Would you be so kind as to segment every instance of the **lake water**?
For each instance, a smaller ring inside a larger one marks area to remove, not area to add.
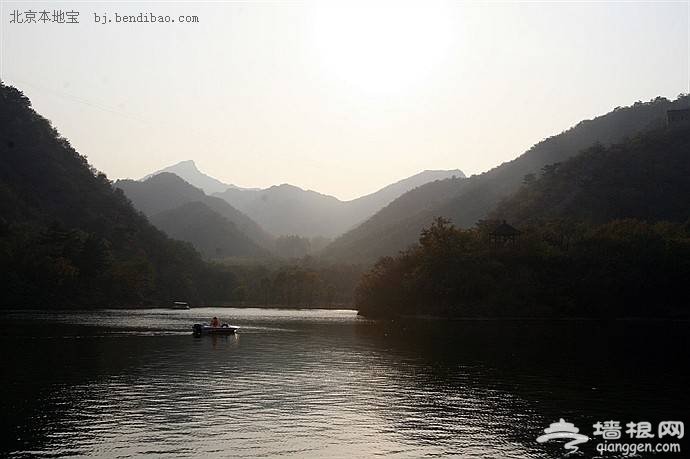
[[[358,318],[353,311],[233,309],[206,309],[181,310],[114,310],[94,312],[4,312],[2,342],[1,456],[79,456],[130,457],[138,455],[220,457],[409,457],[442,456],[505,458],[548,458],[564,456],[563,440],[538,444],[535,439],[552,423],[563,417],[591,438],[596,421],[640,422],[689,421],[689,322],[619,321],[464,321],[374,322]],[[216,315],[242,327],[237,336],[193,338],[190,325]],[[595,445],[601,438],[593,438],[571,457],[599,457]],[[678,441],[684,451],[690,451],[686,438]],[[610,452],[602,457],[620,457]]]

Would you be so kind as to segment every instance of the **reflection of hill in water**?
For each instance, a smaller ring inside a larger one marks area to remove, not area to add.
[[[642,419],[655,423],[685,412],[690,400],[686,392],[690,379],[682,364],[690,355],[689,322],[641,321],[530,321],[472,320],[462,321],[410,320],[356,329],[360,338],[372,341],[372,347],[385,350],[387,363],[400,373],[395,379],[404,381],[416,387],[398,393],[400,399],[394,406],[412,408],[420,404],[417,414],[404,418],[391,411],[390,420],[399,430],[428,441],[425,434],[439,425],[453,426],[457,434],[467,434],[476,440],[478,428],[508,442],[522,443],[531,449],[532,433],[540,434],[548,424],[563,416],[576,423],[583,433],[591,435],[593,423],[605,419],[617,419],[623,423]],[[541,453],[554,445],[541,445]]]
[[[107,328],[63,323],[54,328],[20,315],[7,320],[10,332],[3,337],[3,368],[14,368],[2,404],[3,453],[19,450],[115,455],[159,451],[163,454],[213,454],[213,450],[234,451],[240,456],[275,455],[292,451],[303,457],[343,453],[367,456],[377,452],[403,451],[403,455],[485,453],[491,456],[539,457],[553,445],[539,445],[533,440],[553,421],[563,416],[588,433],[596,420],[609,419],[654,421],[656,416],[677,414],[677,407],[688,405],[683,386],[688,382],[678,364],[688,358],[687,338],[681,338],[688,324],[565,322],[560,323],[480,321],[448,323],[431,321],[410,323],[407,330],[369,322],[336,311],[319,313],[324,317],[310,320],[301,312],[283,311],[262,315],[256,311],[232,311],[234,321],[245,327],[240,336],[196,339],[187,334],[123,334],[129,312],[114,312],[103,321],[122,325]],[[145,313],[129,320],[133,328],[159,321],[176,322]],[[675,353],[659,355],[661,348]],[[39,329],[20,329],[28,324]]]

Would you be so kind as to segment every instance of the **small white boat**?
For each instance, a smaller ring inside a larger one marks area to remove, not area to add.
[[[230,334],[234,334],[238,331],[240,327],[224,323],[218,327],[213,327],[207,324],[194,324],[192,327],[194,337],[195,336],[201,336],[205,334],[222,334],[226,335]]]
[[[186,310],[190,309],[189,304],[186,302],[179,301],[175,301],[172,306],[172,309]]]

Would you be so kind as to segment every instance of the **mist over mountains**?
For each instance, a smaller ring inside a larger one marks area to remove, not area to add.
[[[273,236],[264,231],[256,222],[218,197],[208,196],[200,189],[193,186],[174,174],[166,172],[152,176],[144,181],[126,180],[118,180],[113,186],[122,190],[135,206],[167,233],[194,244],[196,248],[206,255],[211,257],[246,256],[261,254],[273,247]],[[213,232],[205,228],[210,225],[221,225],[225,230]]]
[[[142,182],[120,181],[116,185],[122,188],[138,208],[149,216],[194,201],[203,202],[235,224],[238,230],[258,246],[241,250],[242,255],[253,253],[259,248],[275,252],[275,236],[289,236],[296,245],[309,245],[308,239],[336,239],[319,254],[329,260],[370,264],[380,256],[391,255],[415,242],[422,229],[430,224],[436,216],[448,217],[456,225],[466,228],[492,215],[492,212],[501,202],[519,190],[527,176],[540,176],[543,167],[569,159],[597,143],[604,147],[624,141],[626,138],[665,126],[666,110],[687,106],[687,95],[673,101],[660,97],[646,103],[636,102],[633,106],[617,108],[607,114],[582,122],[565,131],[539,142],[522,155],[485,173],[466,178],[460,170],[425,171],[385,187],[376,192],[350,201],[342,201],[332,196],[286,184],[276,185],[266,189],[246,189],[226,184],[198,170],[193,161],[184,161],[164,169],[183,175],[189,183],[186,186],[178,181],[175,186],[180,188],[176,191],[160,187],[162,181],[175,182],[169,172],[154,173]],[[225,242],[220,245],[215,253],[229,253],[220,246],[241,247],[243,244]],[[295,252],[294,247],[279,252],[309,254],[309,248]],[[180,235],[179,228],[166,227],[169,232]],[[210,197],[200,189],[217,190]],[[504,206],[502,212],[512,215]],[[207,255],[215,251],[201,250]],[[229,250],[234,256],[238,250]],[[162,220],[153,219],[163,226]],[[182,239],[192,242],[188,236]],[[184,220],[182,213],[177,218]]]
[[[320,237],[333,238],[352,228],[366,219],[401,195],[417,187],[427,183],[452,177],[464,178],[463,171],[457,170],[427,170],[387,186],[371,194],[348,201],[342,201],[334,197],[287,184],[280,185],[261,190],[230,188],[214,195],[224,199],[233,206],[245,213],[259,223],[265,229],[275,235],[298,235],[304,237]]]
[[[597,144],[570,159],[545,166],[538,177],[534,174],[527,175],[518,191],[505,199],[482,221],[472,228],[458,228],[441,216],[422,231],[418,243],[392,257],[382,257],[362,278],[355,295],[359,313],[370,316],[429,315],[459,317],[587,317],[606,318],[629,317],[688,318],[690,263],[690,109],[685,109],[685,122],[644,132],[608,146]]]
[[[205,263],[190,244],[174,240],[148,222],[146,217],[135,209],[122,191],[114,187],[104,174],[94,169],[46,119],[34,111],[28,98],[15,88],[0,83],[0,220],[0,284],[3,294],[0,298],[0,306],[12,308],[23,307],[63,308],[68,307],[93,308],[111,306],[166,304],[180,298],[198,302],[229,296],[234,287],[232,278],[218,268]]]
[[[350,298],[358,270],[353,263],[365,264],[415,244],[422,229],[429,228],[436,217],[445,217],[460,228],[470,228],[483,219],[507,219],[517,225],[539,229],[533,234],[551,237],[551,229],[605,226],[605,236],[618,245],[617,230],[628,235],[654,233],[660,242],[672,238],[674,270],[683,263],[690,196],[689,122],[681,122],[673,129],[666,127],[667,110],[684,109],[682,116],[689,114],[690,96],[684,95],[673,101],[662,98],[617,109],[536,144],[524,154],[485,173],[464,179],[460,171],[426,171],[356,200],[345,201],[285,184],[264,190],[228,188],[212,196],[171,172],[157,173],[142,181],[120,180],[114,183],[94,168],[47,121],[32,109],[30,102],[18,89],[0,85],[0,199],[0,265],[6,275],[1,280],[6,305],[58,305],[83,306],[164,304],[180,297],[197,301],[270,298],[289,304],[314,302],[314,298]],[[205,263],[204,259],[252,258],[257,264],[278,251],[293,258],[303,257],[305,236],[278,237],[265,229],[259,218],[273,229],[284,219],[282,228],[312,234],[299,221],[311,222],[323,235],[346,231],[319,255],[320,272],[304,266],[269,271],[264,267],[233,271],[228,264]],[[227,186],[201,173],[207,186]],[[198,169],[188,161],[183,166],[190,178],[190,172]],[[449,256],[442,250],[432,264]],[[612,275],[602,263],[602,278]],[[637,244],[624,254],[639,253]],[[490,275],[494,265],[487,262],[485,267]],[[615,219],[635,219],[619,225]],[[628,289],[629,278],[618,279]],[[400,294],[394,282],[387,287]],[[434,226],[443,236],[444,225]],[[554,225],[553,220],[574,222]],[[649,275],[640,267],[640,278]]]
[[[240,188],[234,185],[224,183],[217,179],[200,171],[193,160],[185,160],[147,175],[140,181],[145,181],[154,176],[163,173],[171,173],[176,175],[195,187],[199,188],[209,195],[219,192],[222,192],[229,188]]]
[[[234,222],[213,209],[206,203],[198,201],[191,201],[174,208],[156,213],[150,217],[150,221],[157,227],[173,238],[189,242],[207,259],[222,259],[230,257],[264,257],[269,254],[269,250],[251,239],[247,234],[252,233],[245,228],[242,232]]]
[[[646,103],[638,102],[628,107],[619,107],[608,113],[590,120],[586,120],[563,132],[539,142],[522,155],[487,172],[461,180],[445,180],[424,185],[401,196],[362,224],[338,238],[324,251],[324,256],[332,259],[365,262],[372,262],[381,256],[392,255],[414,243],[424,227],[430,225],[435,217],[445,217],[460,228],[469,228],[487,216],[501,201],[517,191],[528,174],[539,174],[544,166],[563,161],[598,143],[606,146],[623,141],[629,137],[666,126],[666,110],[689,107],[690,99],[686,94],[673,101],[660,97]]]
[[[145,187],[138,187],[130,180],[117,181],[129,196],[130,192],[137,194],[131,197],[137,206],[149,216],[164,209],[159,205],[154,205],[151,201],[170,199],[166,192],[157,188],[158,181],[152,179],[159,175],[174,174],[188,183],[210,195],[223,199],[235,209],[248,217],[273,236],[292,235],[308,238],[333,238],[356,226],[402,194],[427,183],[452,177],[459,178],[465,177],[461,170],[427,170],[389,185],[373,193],[348,201],[342,201],[334,197],[288,184],[275,185],[265,189],[249,188],[242,188],[224,183],[200,171],[192,159],[175,164],[149,175],[137,183],[147,183],[151,189],[151,197],[142,194]],[[201,200],[200,194],[187,189],[183,194]]]

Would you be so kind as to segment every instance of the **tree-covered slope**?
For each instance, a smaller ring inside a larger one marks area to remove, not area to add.
[[[558,221],[522,228],[522,234],[514,242],[503,242],[492,237],[488,226],[461,230],[440,218],[423,231],[418,244],[392,257],[383,257],[362,278],[356,290],[355,301],[360,314],[371,316],[426,315],[460,317],[580,317],[603,318],[642,317],[687,317],[690,298],[687,282],[690,272],[690,225],[666,222],[648,223],[633,219],[615,220],[599,225],[582,223],[563,225]]]
[[[531,176],[526,177],[525,183],[515,194],[501,202],[491,214],[491,218],[508,220],[514,224],[535,224],[541,221],[557,219],[567,219],[598,223],[616,219],[631,218],[648,221],[665,221],[684,222],[690,215],[690,128],[678,129],[665,129],[634,137],[622,143],[609,146],[596,145],[579,155],[564,162],[545,166],[538,178]]]
[[[456,195],[465,185],[468,179],[462,178],[451,178],[443,180],[435,181],[411,190],[382,209],[362,224],[354,228],[337,239],[323,251],[323,256],[330,259],[357,262],[370,262],[381,256],[396,252],[415,242],[408,233],[410,222],[413,218],[417,218],[421,215],[433,215],[432,209]]]
[[[105,176],[92,168],[51,125],[31,108],[30,102],[18,89],[0,84],[0,273],[0,306],[5,307],[90,307],[147,304],[165,304],[175,299],[201,302],[209,296],[222,296],[210,282],[218,277],[189,244],[172,240],[149,223],[143,215],[136,211],[122,192],[114,188]],[[229,277],[223,284],[231,285]]]
[[[402,195],[424,185],[446,180],[457,180],[465,178],[465,174],[459,169],[452,170],[426,170],[389,185],[371,194],[346,202],[346,212],[349,217],[349,227],[343,230],[348,230],[372,216]]]
[[[249,257],[266,256],[268,252],[257,245],[236,227],[236,225],[201,202],[196,201],[186,203],[178,207],[155,214],[151,218],[151,222],[157,227],[173,238],[189,242],[207,259],[222,259],[230,257]]]
[[[596,145],[563,162],[545,166],[540,177],[527,176],[522,187],[490,213],[490,218],[471,229],[460,229],[441,218],[422,231],[419,243],[393,257],[383,257],[362,279],[357,289],[357,305],[361,314],[376,316],[419,314],[460,316],[599,317],[687,317],[688,290],[686,285],[690,270],[690,126],[653,130],[607,147]],[[501,239],[495,231],[501,218],[521,229],[514,237]]]
[[[487,172],[440,186],[436,184],[429,184],[405,194],[358,227],[338,238],[325,250],[325,256],[334,259],[354,261],[372,261],[381,256],[390,255],[415,242],[422,229],[439,216],[447,217],[455,224],[461,227],[470,227],[483,218],[501,201],[519,188],[525,175],[538,172],[545,165],[563,161],[596,143],[607,145],[623,141],[627,137],[661,127],[665,122],[665,114],[668,109],[688,105],[688,95],[671,102],[664,98],[658,98],[646,103],[639,102],[624,108],[618,108],[607,114],[591,120],[582,121],[572,128],[538,143],[513,161],[507,162]]]
[[[191,202],[201,202],[224,218],[231,222],[243,233],[261,247],[268,248],[273,244],[272,236],[265,231],[255,221],[220,198],[206,195],[202,190],[191,185],[175,174],[165,172],[154,175],[144,181],[126,180],[119,180],[115,183],[116,187],[122,189],[136,207],[150,217],[162,212],[174,209]]]

